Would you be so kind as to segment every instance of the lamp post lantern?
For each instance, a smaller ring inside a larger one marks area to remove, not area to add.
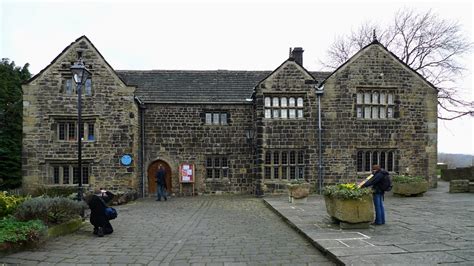
[[[84,64],[82,58],[78,58],[80,59],[70,67],[71,73],[72,71],[74,81],[76,84],[78,99],[78,103],[77,107],[78,111],[78,145],[77,149],[78,163],[78,195],[78,200],[81,201],[82,199],[82,155],[82,139],[83,127],[81,130],[82,124],[82,87],[85,83],[88,78],[91,74]]]

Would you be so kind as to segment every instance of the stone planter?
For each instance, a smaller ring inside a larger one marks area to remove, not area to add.
[[[368,227],[369,223],[374,222],[374,207],[372,198],[371,194],[363,196],[361,199],[343,199],[332,197],[325,196],[325,200],[327,212],[335,221],[341,222],[349,224],[358,224],[365,225],[361,227]]]
[[[306,202],[310,189],[310,185],[309,183],[305,183],[293,184],[289,183],[291,184],[287,184],[288,193],[289,197],[289,202],[292,203],[302,203]]]
[[[69,234],[78,230],[83,225],[83,221],[82,218],[77,218],[61,224],[49,227],[48,226],[47,233],[48,238],[53,237]]]
[[[393,186],[392,190],[394,194],[404,196],[422,196],[428,189],[429,185],[427,181],[421,181],[423,182],[409,183],[399,183],[393,182]]]

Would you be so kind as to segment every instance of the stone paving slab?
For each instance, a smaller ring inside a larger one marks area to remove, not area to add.
[[[75,233],[49,240],[38,249],[25,251],[0,257],[0,263],[22,265],[194,265],[334,265],[334,262],[312,246],[307,240],[292,229],[264,204],[261,199],[250,196],[202,196],[198,197],[172,198],[165,202],[157,202],[153,199],[145,199],[116,207],[119,217],[111,222],[114,228],[114,233],[101,238],[92,235],[92,227],[88,224]]]
[[[409,264],[418,265],[449,264],[474,265],[474,194],[470,193],[448,194],[449,183],[440,181],[438,188],[429,190],[423,197],[413,197],[407,198],[394,196],[388,192],[385,198],[386,224],[381,226],[372,226],[368,229],[340,229],[338,225],[333,224],[326,211],[323,197],[316,195],[308,197],[307,203],[291,204],[286,196],[268,196],[264,198],[265,203],[283,218],[288,223],[309,240],[320,250],[336,260],[338,264],[355,265],[375,265],[386,264],[405,265]]]

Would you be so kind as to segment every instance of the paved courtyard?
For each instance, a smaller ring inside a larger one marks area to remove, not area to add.
[[[93,235],[91,225],[86,225],[76,233],[50,240],[43,246],[35,250],[16,253],[0,258],[1,263],[22,264],[56,264],[60,265],[81,264],[142,264],[161,265],[165,264],[226,265],[267,264],[296,265],[300,264],[325,265],[333,265],[332,261],[325,257],[305,239],[289,226],[278,216],[264,205],[263,201],[249,196],[202,196],[198,197],[174,198],[165,202],[157,202],[152,199],[141,200],[117,207],[119,214],[118,219],[112,221],[115,231],[112,235],[99,238]]]
[[[437,264],[450,265],[474,265],[474,193],[460,193],[454,194],[448,193],[449,183],[440,181],[437,189],[431,189],[422,197],[395,197],[389,192],[385,197],[386,224],[381,226],[372,226],[368,229],[346,230],[341,230],[329,221],[329,217],[326,212],[324,200],[321,196],[316,195],[309,197],[307,203],[299,204],[289,204],[286,196],[266,197],[265,201],[278,213],[304,235],[308,237],[322,251],[333,257],[342,264],[351,265],[433,265]]]

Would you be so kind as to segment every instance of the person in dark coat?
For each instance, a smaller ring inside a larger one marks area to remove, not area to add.
[[[385,216],[383,203],[384,195],[384,190],[381,189],[380,186],[384,177],[389,174],[388,172],[383,169],[378,165],[373,165],[372,172],[374,176],[368,181],[361,186],[364,187],[368,187],[372,186],[373,192],[373,199],[375,210],[376,216],[374,224],[379,225],[385,224]]]
[[[166,179],[165,181],[166,172],[163,166],[161,165],[160,164],[159,169],[156,174],[157,190],[157,201],[158,201],[162,200],[161,199],[162,196],[166,202],[167,199],[166,192]]]
[[[113,232],[113,228],[105,214],[105,210],[108,206],[107,207],[107,203],[111,201],[114,195],[112,193],[101,188],[99,192],[93,195],[91,195],[87,203],[91,211],[90,217],[90,221],[94,228],[93,233],[102,238],[105,234],[110,234]]]

